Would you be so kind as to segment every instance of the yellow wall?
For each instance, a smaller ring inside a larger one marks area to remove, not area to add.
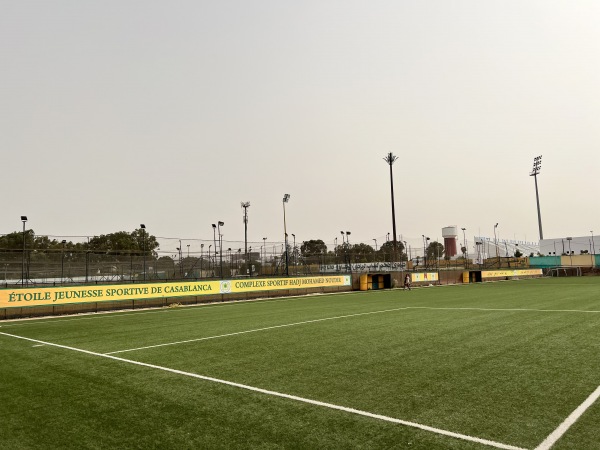
[[[561,265],[564,266],[594,267],[594,256],[589,254],[585,254],[583,255],[561,256]]]
[[[324,276],[293,278],[275,278],[261,279],[249,278],[230,280],[135,284],[79,286],[44,288],[0,289],[0,308],[98,302],[109,301],[137,300],[236,293],[323,287],[351,286],[352,282],[350,275],[335,275],[333,276]]]

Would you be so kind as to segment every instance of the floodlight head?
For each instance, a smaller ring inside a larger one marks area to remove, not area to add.
[[[66,240],[62,240],[61,242],[63,245],[66,244],[67,241]]]
[[[212,228],[216,228],[217,227],[216,224],[212,224]]]
[[[220,226],[224,226],[224,222],[223,221],[219,221],[218,224]]]
[[[21,221],[26,222],[28,220],[27,217],[28,216],[21,216]]]
[[[541,165],[542,155],[539,156],[534,158],[533,168],[531,174],[530,172],[530,176],[535,176],[540,173],[541,169]]]
[[[350,235],[352,233],[350,231],[346,231],[346,235]]]
[[[285,203],[287,203],[289,201],[290,195],[288,194],[284,194],[283,201]]]
[[[498,223],[496,223],[494,227],[494,228],[498,227]]]
[[[344,231],[340,231],[341,234],[344,235]]]
[[[140,228],[143,229],[147,228],[146,227],[145,224],[140,224]]]

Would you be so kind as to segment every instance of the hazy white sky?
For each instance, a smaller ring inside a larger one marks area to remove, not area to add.
[[[83,236],[134,229],[144,222],[152,235],[212,241],[212,223],[222,219],[224,240],[244,241],[241,201],[249,201],[249,241],[283,241],[282,196],[288,192],[287,229],[299,240],[322,239],[330,245],[342,230],[352,231],[351,242],[382,243],[392,230],[388,168],[383,158],[389,151],[400,157],[394,166],[397,232],[416,247],[424,234],[441,240],[441,228],[450,225],[467,228],[467,236],[492,235],[495,222],[502,239],[538,240],[534,179],[528,176],[535,156],[544,155],[539,182],[544,238],[600,233],[600,210],[597,199],[600,158],[600,3],[596,0],[326,1],[61,1],[0,0],[0,128],[2,208],[0,234],[21,229],[20,215],[27,215],[36,234]]]

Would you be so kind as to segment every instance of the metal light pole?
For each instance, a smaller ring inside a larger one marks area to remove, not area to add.
[[[142,231],[143,247],[143,279],[145,282],[146,278],[146,259],[145,240],[145,228],[146,228],[145,224],[140,224],[140,227]]]
[[[568,237],[565,239],[567,239],[569,246],[570,264],[571,268],[572,266],[572,256],[571,243],[572,237]]]
[[[293,239],[293,257],[294,271],[296,274],[297,268],[297,263],[296,246],[296,241],[295,237],[296,237],[294,233],[292,233]]]
[[[66,240],[62,240],[61,263],[61,285],[65,284],[64,283],[64,250],[66,242]]]
[[[200,264],[200,276],[202,279],[203,275],[203,253],[204,243],[201,243],[201,247]]]
[[[181,279],[183,277],[182,260],[182,255],[181,240],[179,240],[179,247],[178,247],[175,249],[178,251],[178,255],[180,276]]]
[[[463,252],[465,260],[465,267],[468,268],[468,263],[467,259],[468,255],[468,250],[466,240],[466,228],[461,228],[461,229],[463,232],[463,237],[464,241],[463,246],[465,250]]]
[[[208,248],[208,262],[209,264],[208,269],[210,273],[211,267],[211,254],[212,256],[211,250],[212,244],[210,244]],[[213,271],[212,275],[214,278],[214,263],[213,266]]]
[[[496,228],[498,227],[498,223],[497,222],[494,226],[495,246],[498,268],[500,268],[500,263],[498,249],[497,239],[496,232]]]
[[[393,258],[392,262],[397,261],[397,239],[395,215],[394,195],[393,182],[393,175],[392,166],[397,159],[397,157],[390,152],[384,159],[389,166],[390,177],[391,197],[392,218],[393,230]]]
[[[267,247],[266,243],[267,237],[263,237],[264,253],[264,260],[262,264],[262,270],[263,276],[265,273],[265,266],[268,258],[267,255]]]
[[[222,243],[223,245],[222,239],[222,235],[220,231],[220,227],[224,225],[224,221],[218,221],[217,226],[218,226],[219,242],[220,263],[220,275],[222,279],[223,277],[223,268],[222,249]]]
[[[283,198],[283,206],[284,228],[285,250],[286,277],[287,276],[289,276],[289,268],[288,247],[288,236],[286,228],[286,222],[285,205],[289,200],[290,196],[289,194],[285,194]]]
[[[213,232],[213,241],[215,250],[214,254],[213,265],[213,276],[215,276],[215,271],[217,254],[216,237],[216,232],[217,226],[216,224],[212,224]]]
[[[248,251],[247,236],[248,214],[247,211],[248,207],[250,207],[250,203],[249,201],[247,202],[241,202],[241,206],[244,210],[244,214],[243,218],[245,234],[245,263],[247,266],[249,259]]]
[[[22,236],[23,240],[22,263],[22,274],[21,281],[22,287],[25,283],[25,257],[26,249],[25,228],[25,223],[28,221],[27,216],[21,216],[21,220],[23,223],[23,232]]]
[[[539,198],[538,190],[537,177],[541,170],[541,165],[542,155],[534,158],[533,169],[530,175],[534,177],[535,180],[536,198],[538,217],[539,232],[540,240],[543,240],[542,222],[541,217]]]

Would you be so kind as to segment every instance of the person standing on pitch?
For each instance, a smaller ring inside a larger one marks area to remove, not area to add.
[[[404,289],[402,290],[407,290],[405,289],[411,290],[411,279],[410,274],[407,273],[404,278]]]

